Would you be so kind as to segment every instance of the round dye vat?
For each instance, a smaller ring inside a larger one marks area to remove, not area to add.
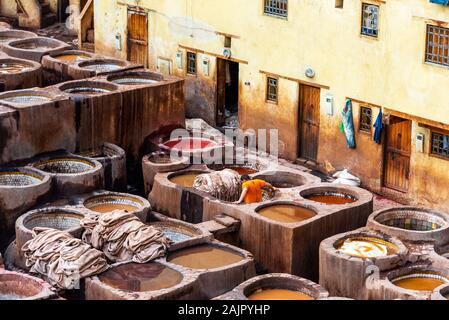
[[[314,194],[306,196],[304,197],[307,199],[316,202],[328,205],[341,205],[353,203],[357,201],[355,198],[349,195],[338,193],[324,193],[322,194]]]
[[[57,230],[65,231],[82,227],[81,226],[81,220],[85,217],[80,214],[71,213],[66,211],[59,211],[55,210],[51,212],[46,212],[41,214],[37,214],[28,216],[24,221],[24,225],[28,230],[32,230],[35,228],[49,228]]]
[[[155,291],[170,288],[175,286],[182,282],[183,278],[182,274],[161,264],[152,262],[153,263],[141,264],[133,263],[115,267],[98,276],[99,280],[107,285],[116,289],[131,292],[144,292]]]
[[[400,287],[404,289],[416,291],[425,291],[429,292],[433,291],[437,288],[444,284],[449,283],[449,279],[445,277],[438,274],[432,273],[417,273],[413,274],[407,275],[392,280],[392,283],[396,286]]]
[[[93,71],[95,71],[98,73],[109,72],[119,70],[122,66],[118,64],[112,63],[97,63],[93,64],[82,66],[82,68]]]
[[[268,301],[272,300],[285,300],[283,301],[292,300],[315,300],[309,296],[298,291],[287,290],[281,289],[267,289],[265,290],[259,290],[252,294],[247,298],[250,300],[264,300]]]
[[[87,87],[79,86],[81,87],[72,88],[64,90],[64,92],[71,94],[88,95],[94,95],[106,93],[111,92],[110,90],[104,88],[94,87]]]
[[[185,174],[177,175],[170,178],[169,180],[173,183],[183,187],[192,188],[195,180],[201,173],[187,173]]]
[[[0,66],[0,74],[15,74],[27,71],[31,69],[32,68],[28,65],[19,63],[1,63]]]
[[[57,60],[65,62],[77,62],[87,60],[91,58],[89,55],[85,54],[63,54],[61,55],[53,57]]]
[[[94,211],[98,213],[108,213],[119,210],[120,211],[124,211],[132,213],[138,211],[144,205],[136,199],[130,197],[120,196],[116,196],[112,195],[110,196],[101,196],[92,198],[85,201],[84,206],[90,210]]]
[[[1,99],[2,101],[19,104],[20,104],[43,103],[48,102],[52,99],[51,98],[40,94],[35,94],[29,93],[31,94],[22,94],[12,95],[8,97],[2,98]]]
[[[168,261],[174,264],[193,269],[203,270],[219,268],[234,264],[243,260],[242,256],[230,250],[211,245],[201,245],[203,246],[198,246],[181,250],[173,253],[168,256],[167,261]]]
[[[261,215],[272,220],[284,223],[294,223],[304,221],[316,216],[316,214],[313,210],[306,208],[294,205],[282,204],[278,204],[280,205],[275,205],[266,207],[256,211]]]
[[[167,142],[163,144],[163,146],[170,150],[189,151],[203,150],[204,149],[210,148],[216,145],[215,141],[204,139],[188,138],[186,139],[172,140]]]
[[[373,258],[384,257],[395,254],[398,249],[395,245],[389,242],[385,241],[381,239],[369,237],[356,237],[347,239],[338,246],[338,252],[346,254],[350,256],[362,258]]]
[[[34,185],[41,183],[43,181],[40,178],[30,174],[26,174],[21,172],[7,172],[1,173],[0,171],[0,186],[5,186],[22,187]]]
[[[83,173],[93,169],[95,167],[94,164],[86,160],[77,159],[73,158],[57,158],[55,159],[47,160],[36,164],[35,167],[41,170],[49,173],[58,174],[74,174]]]

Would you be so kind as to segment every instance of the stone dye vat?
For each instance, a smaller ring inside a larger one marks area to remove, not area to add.
[[[27,213],[21,216],[16,222],[16,240],[17,248],[20,250],[26,242],[32,239],[32,233],[34,228],[50,228],[68,232],[76,238],[80,238],[84,229],[81,226],[81,221],[86,215],[80,210],[68,208],[49,207],[51,208],[38,209]]]
[[[144,181],[145,193],[147,195],[150,193],[154,182],[154,179],[157,173],[163,173],[176,171],[184,169],[188,167],[191,160],[187,157],[182,158],[178,161],[173,161],[169,154],[158,152],[160,153],[154,153],[143,157],[142,164],[142,169]]]
[[[431,241],[438,245],[449,243],[449,215],[436,211],[422,208],[410,207],[401,207],[399,208],[394,208],[378,211],[371,215],[368,222],[368,227],[389,234],[394,235],[406,241]]]
[[[0,300],[47,300],[57,297],[50,284],[40,279],[24,274],[13,272],[0,271]]]
[[[216,298],[216,300],[299,300],[318,300],[327,298],[329,295],[327,291],[317,284],[305,279],[288,274],[269,274],[253,278],[243,283],[231,291],[221,296]]]
[[[87,193],[100,189],[103,189],[104,183],[103,169],[101,164],[97,161],[77,156],[46,156],[31,164],[33,167],[39,170],[47,173],[51,175],[53,180],[53,191],[55,195],[71,195]]]
[[[253,178],[263,180],[269,183],[275,187],[281,189],[287,189],[299,187],[308,184],[316,183],[320,183],[321,179],[317,177],[313,176],[309,174],[304,174],[299,172],[295,173],[286,171],[272,171],[262,174],[256,174]]]
[[[0,168],[0,250],[3,250],[9,244],[8,241],[14,234],[15,220],[22,214],[43,200],[49,195],[51,187],[51,180],[49,175],[30,168]]]
[[[429,299],[435,286],[443,285],[448,276],[446,272],[449,266],[449,261],[442,256],[442,252],[449,244],[447,227],[449,216],[444,213],[422,208],[406,207],[386,208],[375,212],[369,217],[367,227],[355,231],[329,238],[322,242],[320,249],[320,283],[328,288],[332,295],[342,295],[357,299],[378,299],[382,300],[399,299]]]
[[[180,139],[169,140],[159,145],[161,149],[167,152],[174,152],[180,155],[186,156],[190,156],[192,158],[196,157],[200,158],[204,155],[212,155],[214,149],[223,149],[224,152],[224,146],[220,143],[210,139],[206,138],[185,137]]]
[[[392,269],[405,264],[407,261],[408,250],[402,242],[397,238],[365,228],[332,237],[323,241],[320,246],[320,284],[328,289],[331,295],[335,295],[348,297],[360,300],[367,300],[371,298],[371,291],[367,289],[368,277],[377,270],[381,272]]]
[[[21,89],[25,89],[35,87],[40,87],[42,84],[42,69],[40,64],[33,61],[26,60],[14,58],[0,58],[0,80],[4,86],[4,91],[7,91]]]
[[[34,61],[40,63],[44,55],[52,53],[69,49],[71,47],[66,43],[55,39],[43,37],[34,37],[32,38],[22,39],[18,40],[10,41],[3,46],[3,51],[12,57],[25,59]]]
[[[45,75],[45,83],[48,85],[52,85],[66,81],[74,80],[74,77],[71,75],[69,66],[76,64],[80,62],[92,59],[97,56],[93,54],[88,52],[77,50],[68,50],[66,51],[58,52],[53,54],[44,56],[42,59],[42,65],[44,69]]]
[[[386,274],[386,278],[382,287],[380,299],[385,300],[401,299],[412,300],[429,300],[434,292],[443,285],[449,285],[449,274],[448,269],[438,269],[427,264],[416,264],[391,271]]]
[[[105,189],[111,191],[126,191],[127,187],[126,155],[125,151],[121,148],[116,145],[109,143],[104,143],[100,150],[96,151],[88,151],[78,154],[80,155],[97,161],[101,163],[103,167],[104,171]]]
[[[107,82],[88,80],[80,80],[78,81],[72,81],[54,86],[58,91],[69,96],[76,112],[77,124],[77,145],[76,149],[80,152],[89,151],[93,150],[98,151],[102,148],[105,142],[119,145],[121,137],[120,126],[121,121],[120,117],[122,108],[121,97],[117,86]]]
[[[226,263],[222,260],[218,263],[210,263],[215,269],[197,269],[187,268],[175,263],[169,262],[165,259],[160,259],[145,265],[125,264],[112,266],[109,271],[98,276],[86,279],[86,299],[91,300],[192,300],[210,299],[231,289],[240,283],[255,275],[253,259],[250,254],[237,248],[215,242],[208,244],[200,245],[199,247],[208,246],[217,250],[224,250],[231,255],[237,255],[235,259]],[[198,254],[198,245],[170,253],[167,259],[178,261],[179,256],[187,257],[188,253],[194,252]],[[221,258],[219,255],[211,258]]]
[[[12,41],[29,38],[34,38],[38,36],[35,33],[27,31],[21,30],[9,29],[7,30],[0,30],[0,49],[2,49],[4,45],[11,41]]]
[[[134,214],[143,222],[147,221],[149,212],[151,211],[151,207],[149,203],[146,199],[136,196],[128,194],[107,192],[96,192],[90,195],[83,196],[82,204],[84,208],[95,214],[103,214],[112,212],[117,210],[130,212]]]
[[[192,188],[195,180],[197,176],[207,173],[207,171],[199,170],[183,170],[172,174],[167,178],[175,185],[187,188]]]
[[[436,289],[432,295],[431,300],[449,300],[449,285],[447,284],[445,284]]]
[[[97,56],[93,59],[78,62],[69,66],[69,73],[73,79],[85,79],[103,75],[107,75],[113,73],[140,68],[140,65],[136,65],[124,60],[113,59],[109,58],[101,58]]]
[[[140,165],[142,157],[154,150],[145,150],[144,146],[150,136],[162,128],[167,127],[185,128],[184,82],[182,79],[151,72],[145,69],[141,69],[133,71],[120,72],[99,78],[119,86],[122,96],[123,105],[122,124],[123,131],[121,145],[126,150],[130,164],[134,166]]]
[[[57,150],[65,150],[69,152],[75,151],[76,143],[76,123],[74,106],[70,102],[67,97],[60,95],[49,89],[27,89],[7,92],[0,94],[0,105],[6,106],[8,111],[2,112],[0,108],[0,117],[2,132],[5,132],[0,147],[0,162],[5,163],[13,161],[31,158],[39,154],[46,152],[51,152]]]
[[[259,215],[271,221],[274,221],[282,223],[296,223],[306,221],[314,217],[318,214],[315,209],[311,207],[306,207],[293,202],[285,202],[275,202],[258,207],[256,211]]]

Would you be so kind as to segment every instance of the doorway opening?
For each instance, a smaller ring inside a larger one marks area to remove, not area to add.
[[[321,92],[320,88],[304,85],[300,85],[299,127],[298,130],[299,135],[298,139],[299,143],[298,150],[298,154],[299,158],[316,162],[317,160],[320,125],[320,110]]]
[[[128,28],[127,26],[128,34],[128,49],[127,60],[134,63],[143,65],[146,69],[148,66],[148,13],[138,8],[128,8]]]
[[[217,58],[217,107],[216,122],[217,126],[223,127],[238,128],[239,124],[238,116],[239,108],[239,63],[233,61]]]

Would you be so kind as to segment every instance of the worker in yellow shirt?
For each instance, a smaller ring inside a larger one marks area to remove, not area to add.
[[[243,203],[247,204],[258,203],[263,201],[263,192],[266,191],[273,193],[277,190],[273,186],[265,181],[260,179],[256,179],[252,180],[248,175],[244,175],[241,179],[242,179],[242,193],[239,200],[234,204],[239,204]]]

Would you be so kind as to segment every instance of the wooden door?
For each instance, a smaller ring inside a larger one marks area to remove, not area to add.
[[[316,161],[317,159],[319,137],[320,119],[320,113],[321,89],[301,84],[300,95],[300,119],[299,130],[300,136],[299,140],[300,144],[299,148],[300,152],[299,157],[309,160]]]
[[[148,17],[147,13],[133,10],[129,10],[128,13],[128,60],[134,63],[141,64],[148,68]]]
[[[402,192],[407,192],[409,187],[410,164],[411,148],[411,128],[412,124],[411,121],[395,117],[390,119],[390,124],[386,126],[386,146],[384,172],[384,186]]]
[[[223,59],[217,59],[217,99],[216,122],[217,126],[222,126],[225,122],[226,100],[226,75],[227,61]]]

